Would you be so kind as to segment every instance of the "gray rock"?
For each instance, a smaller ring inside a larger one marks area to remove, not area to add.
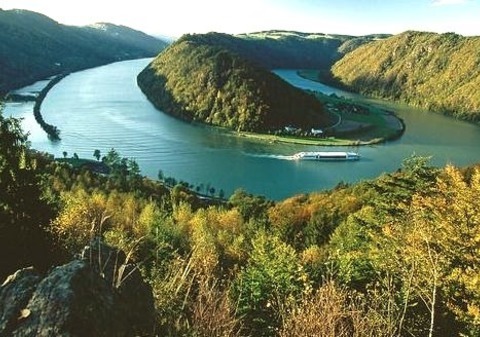
[[[27,304],[41,279],[41,277],[32,267],[19,270],[7,278],[0,288],[0,336],[10,336],[12,331],[17,327],[23,316],[26,316],[26,310],[22,316],[22,310],[26,309]]]
[[[10,277],[0,288],[0,336],[59,336],[63,337],[84,336],[133,336],[138,335],[147,336],[152,333],[154,324],[154,314],[153,297],[150,287],[144,282],[138,269],[133,265],[126,264],[124,253],[96,241],[83,251],[82,257],[67,264],[53,269],[43,280],[31,270],[22,270]]]
[[[124,252],[120,250],[114,249],[102,243],[99,239],[95,239],[87,246],[83,250],[81,254],[81,258],[89,263],[93,269],[97,271],[106,281],[109,284],[116,289],[121,301],[128,304],[129,312],[129,325],[136,331],[151,331],[154,324],[155,318],[154,301],[151,288],[148,284],[144,282],[140,272],[135,264],[129,263]]]

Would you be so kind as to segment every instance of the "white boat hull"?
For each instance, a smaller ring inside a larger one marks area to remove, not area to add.
[[[301,160],[322,161],[354,161],[360,159],[360,154],[353,152],[299,152],[292,156],[296,160]]]

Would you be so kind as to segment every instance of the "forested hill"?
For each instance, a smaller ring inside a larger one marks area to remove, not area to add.
[[[235,48],[226,47],[226,41],[234,40],[223,34],[185,35],[158,56],[138,77],[138,84],[150,100],[161,110],[187,120],[193,120],[243,131],[273,131],[289,125],[302,128],[322,127],[330,123],[324,111],[322,104],[313,96],[288,84],[266,69],[257,65],[235,52]]]
[[[55,74],[74,71],[104,64],[115,61],[145,57],[152,57],[167,46],[165,42],[130,28],[104,23],[83,27],[65,26],[43,15],[34,12],[23,10],[11,10],[5,11],[0,9],[0,95],[14,88],[19,87]]]
[[[336,79],[352,89],[368,95],[401,101],[417,106],[453,115],[468,120],[480,120],[480,93],[478,89],[480,85],[480,37],[464,37],[453,33],[441,34],[409,31],[384,40],[365,45],[349,53],[334,65],[332,72]]]
[[[274,30],[246,34],[242,34],[235,36],[218,33],[212,33],[190,37],[198,41],[223,47],[265,68],[270,69],[280,68],[303,69],[307,68],[328,70],[343,54],[365,43],[388,36],[382,34],[357,37],[344,35],[330,35],[319,33],[305,33],[289,31],[282,31]]]

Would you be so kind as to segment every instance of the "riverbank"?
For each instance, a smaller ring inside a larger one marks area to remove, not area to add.
[[[288,136],[282,136],[266,134],[262,134],[246,132],[236,132],[235,134],[240,137],[258,140],[267,142],[272,143],[283,143],[299,145],[314,146],[350,146],[371,145],[383,142],[386,140],[384,139],[373,139],[366,141],[354,140],[338,138],[334,137],[318,138],[311,138]]]
[[[360,143],[371,144],[394,140],[402,136],[405,130],[405,124],[402,119],[396,116],[395,112],[370,104],[357,102],[355,99],[349,99],[335,95],[325,95],[318,92],[314,92],[318,99],[323,102],[327,110],[331,113],[339,116],[339,122],[335,125],[325,130],[326,135],[332,135],[339,138],[358,141]]]
[[[306,142],[306,145],[336,146],[369,145],[395,140],[401,137],[405,131],[405,124],[403,120],[396,115],[394,111],[387,110],[379,105],[373,104],[360,96],[345,93],[346,98],[341,94],[332,93],[328,95],[323,93],[323,90],[310,89],[308,86],[303,90],[308,90],[313,94],[322,102],[329,113],[338,117],[338,122],[334,125],[323,130],[324,139],[311,139]],[[319,83],[325,87],[327,93],[336,92],[323,84],[320,80],[318,71],[312,70],[300,70],[295,73],[302,78],[314,82]],[[295,140],[287,139],[280,139],[276,141],[292,143],[304,144],[305,142],[297,137]]]
[[[204,184],[194,185],[182,180],[178,180],[173,177],[165,177],[160,169],[157,179],[145,176],[136,171],[132,171],[127,164],[119,170],[115,165],[109,165],[105,158],[95,160],[78,157],[76,153],[72,157],[67,158],[65,153],[63,158],[54,158],[53,155],[47,155],[49,160],[68,165],[75,171],[87,170],[107,177],[113,174],[128,175],[135,176],[136,179],[143,180],[147,179],[162,184],[164,188],[177,195],[185,192],[196,197],[204,202],[208,202],[210,206],[228,202],[223,189],[217,189],[209,183]],[[123,158],[119,161],[126,163],[133,161],[127,158]],[[37,156],[45,158],[45,154],[37,154]]]
[[[34,106],[33,111],[35,119],[37,122],[47,134],[49,139],[53,141],[60,141],[60,130],[56,126],[46,123],[41,114],[41,106],[45,98],[50,90],[65,77],[69,75],[66,73],[62,74],[56,76],[42,89],[37,97],[36,97]]]
[[[280,136],[274,135],[243,132],[236,132],[235,134],[240,137],[258,140],[268,142],[273,144],[277,143],[281,143],[310,146],[349,146],[362,146],[378,144],[398,139],[403,134],[403,130],[395,134],[390,135],[390,137],[373,138],[368,140],[351,139],[331,137],[321,138],[308,138],[288,136]]]
[[[338,122],[331,126],[323,129],[322,135],[316,137],[282,133],[278,134],[264,134],[248,132],[232,132],[237,136],[273,143],[285,143],[312,146],[360,146],[377,144],[398,139],[402,136],[405,131],[405,124],[402,119],[396,116],[394,112],[390,111],[364,103],[358,103],[353,100],[333,95],[325,95],[319,92],[313,91],[315,95],[325,106],[329,113],[338,117]]]

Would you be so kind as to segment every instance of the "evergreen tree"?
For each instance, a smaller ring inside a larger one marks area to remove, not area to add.
[[[0,279],[21,267],[32,265],[42,268],[49,266],[49,242],[45,227],[52,215],[52,209],[42,199],[37,167],[37,162],[32,156],[26,134],[22,131],[19,119],[3,117],[0,111],[0,242]]]

